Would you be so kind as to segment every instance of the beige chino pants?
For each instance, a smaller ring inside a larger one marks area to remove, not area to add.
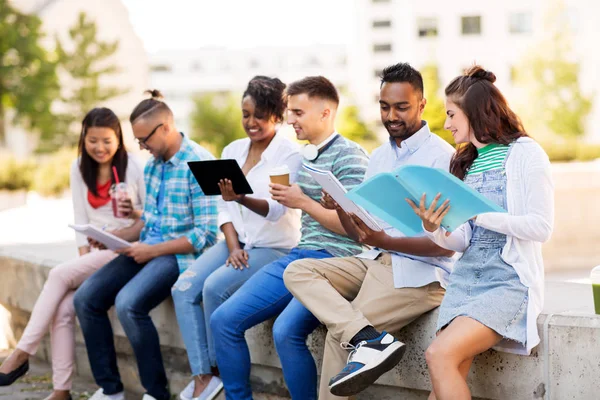
[[[328,329],[325,345],[319,394],[319,400],[342,398],[329,393],[328,380],[342,370],[347,362],[348,352],[340,347],[340,342],[347,342],[365,326],[371,325],[380,331],[396,332],[423,314],[438,306],[441,302],[445,291],[437,281],[418,288],[394,288],[391,260],[391,254],[383,252],[374,260],[363,259],[355,257],[298,260],[290,264],[286,269],[284,275],[285,284],[292,294],[318,318]]]

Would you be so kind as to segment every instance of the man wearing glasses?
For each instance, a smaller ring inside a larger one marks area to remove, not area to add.
[[[149,151],[153,156],[145,166],[146,197],[143,216],[130,227],[112,233],[133,243],[131,247],[120,251],[121,255],[100,269],[81,285],[74,298],[75,307],[85,340],[92,371],[99,388],[91,400],[124,400],[123,385],[118,371],[112,331],[107,313],[112,304],[134,351],[142,384],[146,391],[143,400],[168,400],[170,396],[156,329],[148,313],[170,295],[172,286],[183,271],[207,248],[215,243],[217,231],[216,198],[205,196],[187,166],[187,161],[215,159],[208,151],[184,136],[175,128],[172,112],[164,102],[154,98],[159,94],[153,91],[151,99],[144,100],[135,108],[130,117],[135,138],[141,148]]]

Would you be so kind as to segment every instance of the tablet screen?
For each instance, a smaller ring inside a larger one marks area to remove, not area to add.
[[[225,159],[223,160],[193,161],[188,162],[189,167],[205,195],[222,195],[217,183],[222,179],[228,179],[232,181],[233,188],[236,194],[252,194],[253,192],[241,169],[236,161],[232,159]]]

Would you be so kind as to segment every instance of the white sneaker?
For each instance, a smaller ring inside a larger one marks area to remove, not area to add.
[[[223,390],[223,382],[219,377],[213,376],[212,377],[209,383],[202,393],[197,397],[193,397],[192,400],[212,400],[216,398],[219,393]]]
[[[179,397],[180,400],[192,400],[193,398],[193,394],[195,386],[195,382],[192,378],[192,381],[180,392]]]
[[[103,389],[101,388],[96,391],[89,399],[90,400],[125,400],[125,396],[124,392],[121,392],[116,394],[108,395],[104,394]]]
[[[362,341],[355,347],[348,343],[342,343],[342,348],[352,350],[349,355],[346,367],[329,381],[330,392],[337,396],[344,397],[353,396],[362,391],[377,380],[381,375],[393,368],[399,363],[406,349],[406,346],[384,331],[378,338],[370,340]]]

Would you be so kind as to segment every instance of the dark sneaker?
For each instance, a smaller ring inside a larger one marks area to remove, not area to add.
[[[330,392],[335,395],[345,397],[355,395],[365,389],[376,381],[381,375],[390,370],[399,363],[404,354],[406,347],[403,343],[397,340],[390,334],[384,332],[376,339],[361,342],[355,347],[348,343],[342,343],[342,347],[346,349],[352,349],[346,367],[338,374],[330,380],[329,384]]]

